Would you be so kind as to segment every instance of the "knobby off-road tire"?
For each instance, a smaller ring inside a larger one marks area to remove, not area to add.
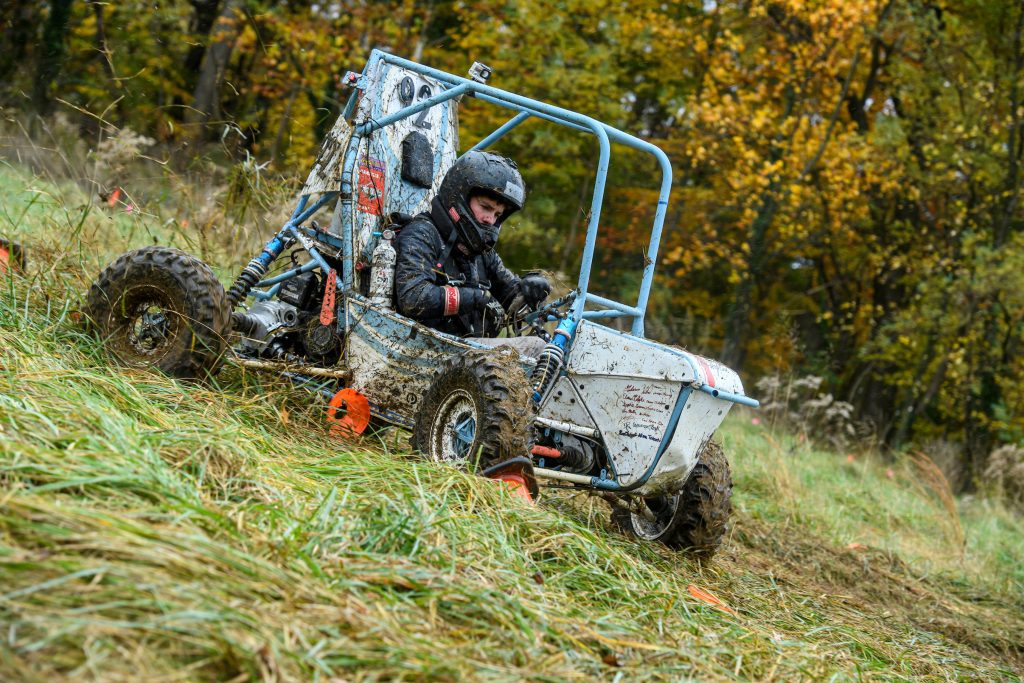
[[[529,455],[530,407],[530,388],[525,374],[518,361],[519,354],[509,347],[499,347],[493,350],[470,350],[447,361],[435,375],[421,401],[415,420],[412,441],[414,448],[433,460],[458,466],[482,469],[512,457]]]
[[[173,248],[152,246],[124,253],[102,271],[87,293],[84,312],[87,327],[103,340],[108,350],[127,365],[135,367],[154,367],[174,377],[191,379],[204,377],[216,372],[222,359],[229,322],[229,309],[223,287],[206,264],[185,252]]]
[[[727,524],[731,511],[732,480],[729,465],[721,446],[710,440],[701,453],[697,463],[681,489],[675,494],[656,497],[645,501],[656,516],[654,523],[641,515],[614,508],[611,521],[630,534],[648,541],[659,541],[673,548],[687,550],[700,559],[709,560],[717,550],[727,530]]]

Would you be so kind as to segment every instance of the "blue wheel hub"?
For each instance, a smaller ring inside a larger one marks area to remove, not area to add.
[[[458,458],[462,459],[471,456],[470,451],[475,437],[476,427],[476,421],[473,416],[469,416],[456,424],[452,438],[452,447]]]

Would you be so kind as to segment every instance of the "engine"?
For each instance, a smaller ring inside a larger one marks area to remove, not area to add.
[[[547,430],[539,430],[535,438],[537,445],[551,449],[555,452],[546,456],[545,467],[556,468],[566,472],[580,474],[595,474],[600,470],[598,466],[602,459],[600,446],[592,441],[569,434]]]
[[[248,356],[298,363],[335,364],[340,356],[341,340],[336,321],[328,326],[320,323],[320,315],[325,283],[315,272],[308,272],[284,281],[275,299],[255,302],[245,313],[237,312],[232,315],[233,329],[242,336],[238,350]]]

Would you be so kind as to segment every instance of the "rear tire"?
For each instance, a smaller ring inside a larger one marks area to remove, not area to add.
[[[415,420],[412,441],[414,448],[433,460],[463,467],[471,465],[481,469],[514,457],[529,455],[530,391],[525,373],[520,366],[518,352],[508,347],[500,347],[494,350],[470,350],[447,361],[434,377],[422,399]]]
[[[656,516],[653,522],[642,515],[615,508],[612,514],[612,521],[627,533],[645,540],[661,542],[670,547],[689,551],[700,559],[709,560],[718,549],[727,530],[731,507],[732,480],[729,465],[720,444],[709,441],[683,486],[677,493],[645,499],[647,506]]]
[[[216,372],[222,360],[229,323],[229,309],[223,287],[206,264],[183,251],[173,248],[151,246],[125,253],[105,268],[91,287],[86,298],[84,313],[89,329],[103,340],[108,350],[127,365],[135,367],[152,367],[178,378],[200,378]]]

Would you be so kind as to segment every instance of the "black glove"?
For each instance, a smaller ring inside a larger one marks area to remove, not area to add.
[[[538,274],[528,274],[521,278],[520,283],[520,292],[528,305],[535,307],[550,295],[551,287],[547,279]]]
[[[460,299],[459,310],[460,314],[479,312],[483,326],[481,330],[474,330],[473,334],[479,336],[496,336],[498,331],[504,323],[505,311],[500,302],[493,298],[488,290],[468,287],[459,287],[459,294]]]
[[[494,301],[489,291],[474,287],[459,287],[459,313],[467,313],[485,309],[490,302]]]

